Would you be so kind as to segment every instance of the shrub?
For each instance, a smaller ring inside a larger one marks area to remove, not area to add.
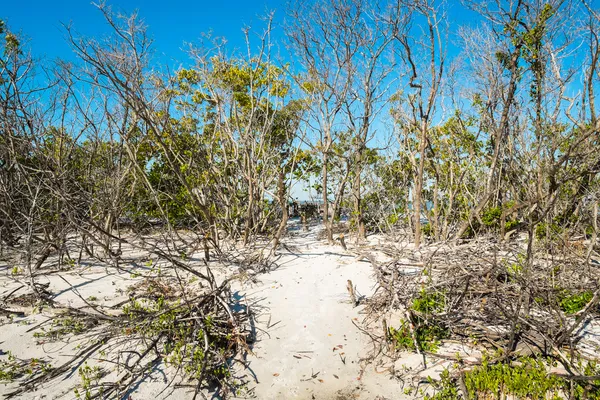
[[[513,229],[517,226],[518,226],[519,222],[518,220],[510,220],[505,223],[505,231],[507,231],[507,232]]]
[[[551,241],[552,240],[557,238],[563,230],[555,223],[548,224],[546,223],[541,223],[536,226],[535,231],[535,235],[538,240],[543,240],[549,237]]]
[[[491,207],[484,211],[482,215],[482,222],[483,222],[485,226],[490,227],[498,226],[500,219],[502,215],[502,209],[499,207]]]
[[[548,360],[529,357],[521,357],[511,363],[503,363],[491,364],[484,359],[482,365],[464,373],[463,377],[468,399],[509,398],[533,400],[561,399],[568,398],[575,400],[600,400],[600,380],[592,381],[572,381],[553,375],[548,374],[547,367],[553,363]],[[436,393],[432,396],[425,396],[426,399],[435,400],[442,400],[459,399],[457,380],[452,378],[447,369],[441,374],[439,382],[431,382]],[[596,376],[600,373],[600,369],[596,362],[591,361],[579,367],[585,376]]]
[[[589,302],[593,297],[593,292],[588,290],[578,293],[571,293],[567,291],[563,291],[559,297],[560,301],[560,306],[563,311],[567,314],[574,314],[583,309]]]
[[[427,322],[417,316],[415,326],[415,338],[420,351],[435,352],[439,347],[442,340],[448,337],[448,328],[431,322]],[[400,328],[396,329],[392,327],[390,329],[390,335],[395,345],[396,349],[414,351],[416,350],[410,329],[410,321],[402,320]]]
[[[431,238],[433,235],[433,229],[431,224],[430,223],[426,223],[421,226],[421,228],[422,234],[426,237]]]
[[[415,338],[420,350],[433,352],[437,350],[441,341],[449,336],[449,332],[446,326],[438,323],[432,318],[428,318],[430,314],[443,312],[445,308],[445,297],[443,293],[439,292],[428,292],[423,288],[412,302],[412,310],[421,315],[414,316],[414,328]],[[395,343],[396,349],[415,351],[415,347],[410,328],[410,321],[402,320],[400,328],[396,329],[390,327],[390,334]]]

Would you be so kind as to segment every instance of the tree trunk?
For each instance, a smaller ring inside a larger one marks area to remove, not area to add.
[[[454,238],[459,240],[469,227],[475,217],[480,215],[481,211],[485,208],[494,191],[493,181],[497,170],[503,143],[508,136],[509,130],[509,114],[516,92],[518,80],[518,62],[520,55],[522,44],[518,44],[512,54],[511,61],[511,77],[506,98],[499,125],[494,135],[494,152],[488,175],[484,194],[475,209],[470,212],[468,217],[459,228]]]
[[[328,243],[333,244],[332,221],[330,221],[328,213],[329,209],[328,194],[328,153],[331,143],[331,138],[327,134],[327,143],[323,155],[322,178],[323,221],[326,231],[326,235]]]
[[[247,245],[249,240],[250,230],[252,229],[254,201],[254,193],[253,186],[251,184],[248,189],[249,193],[248,206],[246,216],[245,227],[243,237],[243,246]]]
[[[282,211],[282,215],[280,223],[277,231],[274,237],[273,242],[273,247],[272,252],[274,253],[276,250],[280,241],[280,239],[287,226],[289,216],[286,198],[285,175],[283,168],[278,172],[278,191],[277,195],[280,206]]]
[[[420,156],[415,185],[415,189],[413,197],[414,201],[413,207],[414,217],[414,242],[415,248],[419,248],[421,241],[421,206],[423,183],[425,152],[427,137],[427,122],[424,120],[421,121],[421,135],[419,147],[419,152]]]
[[[363,216],[361,200],[361,181],[362,159],[362,155],[361,157],[362,150],[358,150],[355,161],[355,172],[354,181],[352,186],[354,205],[354,219],[356,223],[357,233],[357,243],[362,239],[366,238],[366,233],[365,224]]]

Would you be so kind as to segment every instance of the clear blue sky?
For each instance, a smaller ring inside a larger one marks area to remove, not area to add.
[[[204,32],[212,31],[214,36],[221,36],[227,38],[230,50],[245,47],[242,27],[250,25],[261,31],[265,24],[260,19],[270,11],[275,11],[275,20],[276,24],[284,20],[286,0],[110,0],[106,2],[117,12],[128,14],[137,10],[141,19],[146,23],[150,37],[154,38],[154,49],[158,65],[166,65],[176,68],[181,64],[187,65],[188,59],[183,49],[185,42],[197,42]],[[21,33],[30,40],[27,45],[31,48],[34,56],[56,59],[75,60],[71,50],[65,39],[66,33],[62,24],[71,24],[76,32],[85,36],[101,37],[110,31],[100,11],[88,0],[27,0],[20,2],[13,0],[4,0],[0,6],[0,19],[6,21],[11,30]],[[449,54],[451,58],[458,53],[454,34],[459,26],[476,25],[480,18],[460,4],[459,0],[448,0],[447,7],[450,29]],[[293,194],[303,199],[308,196],[297,187]],[[276,26],[273,36],[276,41],[282,34],[281,28]],[[597,4],[599,0],[591,0],[591,4]]]
[[[116,11],[128,14],[136,10],[148,26],[148,32],[155,41],[155,49],[159,58],[165,59],[185,60],[185,54],[180,50],[185,42],[196,42],[205,33],[212,30],[213,35],[226,37],[230,45],[239,48],[244,46],[242,28],[247,25],[263,28],[260,17],[266,15],[268,11],[275,11],[276,23],[281,22],[285,16],[286,0],[161,0],[115,0],[106,2]],[[58,57],[68,59],[73,56],[65,39],[65,31],[62,25],[72,23],[76,31],[86,36],[97,36],[109,31],[99,10],[88,0],[31,0],[24,2],[9,0],[0,6],[0,19],[5,20],[13,31],[20,32],[31,40],[29,44],[35,56],[45,56],[51,59]],[[451,1],[448,8],[448,15],[452,23],[462,25],[474,23],[473,14],[459,4]],[[274,36],[281,35],[281,29],[275,29]]]
[[[184,42],[193,42],[198,40],[203,32],[213,31],[213,35],[226,37],[231,45],[237,47],[243,46],[242,28],[246,25],[262,26],[260,16],[265,15],[268,10],[276,10],[276,14],[281,21],[284,13],[285,0],[230,0],[226,1],[186,0],[130,0],[108,1],[114,10],[128,14],[136,10],[148,26],[148,32],[155,41],[154,46],[158,58],[166,59],[185,60],[186,56],[181,50]],[[65,31],[62,25],[72,23],[76,31],[86,36],[97,36],[109,31],[99,10],[88,0],[32,0],[21,2],[12,0],[3,2],[0,8],[0,18],[7,22],[11,30],[21,33],[31,40],[29,44],[35,56],[44,56],[50,58],[72,58],[71,50],[65,40]]]

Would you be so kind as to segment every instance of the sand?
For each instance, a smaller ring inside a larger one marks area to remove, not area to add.
[[[339,246],[330,246],[316,240],[318,229],[307,234],[299,233],[294,237],[285,241],[290,251],[283,251],[278,270],[259,277],[260,282],[256,285],[245,284],[237,289],[255,309],[258,333],[257,342],[253,347],[253,355],[248,356],[249,368],[247,375],[249,391],[259,399],[372,399],[377,398],[401,399],[401,385],[385,373],[377,374],[370,365],[363,371],[364,361],[360,361],[370,351],[370,339],[357,328],[364,317],[362,306],[354,307],[347,290],[348,280],[352,281],[360,295],[371,296],[375,283],[370,262],[357,261],[355,255],[345,251]]]
[[[347,252],[338,245],[329,245],[318,239],[321,227],[314,227],[308,232],[303,231],[293,221],[277,257],[277,268],[271,272],[259,274],[248,280],[248,272],[232,283],[233,296],[242,304],[248,305],[255,322],[255,339],[245,360],[247,368],[237,367],[235,376],[243,385],[236,398],[276,399],[394,399],[415,398],[403,393],[414,381],[399,378],[403,375],[425,381],[429,375],[436,379],[443,370],[452,364],[448,361],[431,361],[423,371],[421,357],[416,354],[401,354],[399,358],[377,366],[366,361],[373,351],[371,338],[360,330],[365,317],[364,306],[352,304],[347,287],[350,279],[359,296],[370,297],[375,289],[374,271],[369,261],[359,259],[350,240]],[[74,307],[86,306],[84,299],[108,306],[120,304],[128,299],[127,288],[140,280],[138,273],[161,265],[136,258],[135,251],[124,249],[133,261],[120,272],[90,262],[61,273],[38,278],[38,282],[47,284],[56,302]],[[55,312],[51,309],[36,310],[27,306],[10,306],[26,313],[25,317],[0,318],[0,361],[7,359],[9,353],[21,359],[37,358],[46,360],[57,366],[69,359],[90,339],[87,335],[71,335],[58,341],[52,341],[36,336],[41,324],[53,318]],[[184,399],[193,397],[193,389],[170,384],[174,372],[161,363],[127,395],[129,399]],[[64,375],[19,397],[26,399],[76,398],[73,390],[80,382],[77,369],[81,363]],[[0,265],[0,298],[21,286],[24,276],[12,276],[12,265]],[[593,320],[580,332],[587,351],[593,353],[598,350],[600,326]],[[460,353],[463,359],[482,357],[480,353],[463,345],[446,344],[439,351],[450,356]],[[211,266],[220,279],[240,272],[237,265],[224,266],[213,261]],[[92,356],[87,363],[103,367],[110,373],[105,379],[115,380],[119,372]],[[382,262],[386,257],[377,250],[383,237],[372,236],[369,240],[372,254]],[[19,381],[0,384],[0,395],[8,393],[19,386]],[[398,325],[402,314],[386,317],[390,326]],[[201,267],[201,254],[189,256]],[[213,393],[207,392],[207,398],[219,399]]]

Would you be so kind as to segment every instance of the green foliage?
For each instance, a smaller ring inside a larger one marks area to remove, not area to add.
[[[428,323],[418,317],[414,329],[416,338],[413,340],[408,320],[401,320],[401,326],[397,329],[390,327],[390,336],[392,339],[396,348],[400,350],[404,350],[415,351],[415,341],[420,351],[436,352],[441,343],[441,340],[448,337],[448,330],[442,326],[432,323]]]
[[[19,360],[9,351],[6,360],[0,360],[0,382],[11,382],[24,376],[28,376],[31,377],[39,373],[45,373],[51,371],[52,367],[48,362],[34,358],[27,360]]]
[[[518,220],[510,220],[505,223],[505,231],[507,232],[513,229],[517,226],[518,226],[519,222]]]
[[[589,239],[593,236],[594,232],[594,230],[593,226],[589,225],[585,227],[585,235],[587,239]]]
[[[97,393],[101,398],[102,392],[102,386],[98,384],[103,376],[103,372],[98,366],[90,367],[87,362],[78,370],[81,383],[80,388],[74,388],[74,393],[76,398],[79,399],[91,400],[92,398],[96,397],[93,391],[94,387],[99,387],[99,392]]]
[[[35,338],[45,338],[55,340],[70,334],[76,335],[84,333],[97,324],[97,321],[91,319],[87,319],[70,316],[58,316],[52,320],[51,328],[47,330],[43,327],[41,331],[33,333]]]
[[[445,297],[443,293],[439,292],[429,292],[422,288],[418,296],[413,300],[412,309],[420,313],[426,314],[437,313],[443,312],[445,308]]]
[[[122,308],[128,322],[123,328],[123,332],[126,336],[139,335],[151,338],[164,337],[164,346],[165,362],[174,366],[188,377],[196,379],[204,379],[221,380],[230,376],[226,361],[226,354],[235,346],[230,335],[222,336],[223,325],[227,322],[215,321],[210,315],[198,322],[196,318],[185,318],[181,315],[188,315],[189,307],[182,304],[179,298],[170,298],[165,286],[160,284],[155,280],[149,280],[145,289],[149,294],[148,299],[132,300]],[[209,347],[205,353],[205,342]],[[199,322],[203,325],[201,330],[198,326]]]
[[[421,230],[424,236],[428,238],[431,238],[433,235],[433,228],[431,224],[430,223],[426,223],[421,226]]]
[[[560,307],[566,314],[574,314],[581,310],[590,302],[593,297],[593,292],[590,290],[577,293],[572,293],[568,291],[562,291],[559,297],[559,301]]]
[[[396,349],[414,351],[415,349],[413,338],[412,338],[409,326],[409,322],[405,320],[401,320],[400,328],[397,329],[392,327],[389,328],[389,333],[391,338],[394,342]]]
[[[433,314],[443,312],[445,308],[445,297],[443,293],[435,292],[428,292],[423,288],[417,297],[413,300],[412,307],[416,314],[414,317],[414,333],[417,344],[420,350],[425,351],[435,352],[438,348],[442,340],[449,336],[449,332],[446,327],[434,321],[430,316]],[[390,335],[394,342],[397,349],[416,351],[410,327],[410,321],[402,320],[399,329],[390,328]]]
[[[600,399],[600,381],[584,382],[570,381],[557,376],[548,374],[548,366],[552,364],[551,360],[521,357],[512,362],[491,364],[485,357],[481,365],[463,373],[463,377],[468,399],[504,398],[508,396],[515,399],[532,400],[564,399],[567,393],[571,393],[570,399],[579,400]],[[436,393],[432,396],[426,396],[425,399],[438,400],[447,400],[463,398],[459,395],[457,381],[452,378],[449,371],[445,370],[441,375],[440,380],[436,382],[431,381],[432,386]],[[598,376],[600,369],[595,361],[580,365],[580,369],[587,376]]]
[[[395,225],[400,219],[401,218],[399,214],[395,213],[391,213],[387,218],[387,222],[391,225]]]
[[[6,23],[2,20],[0,20],[0,35],[4,35],[4,50],[3,52],[5,56],[9,56],[12,52],[13,53],[21,54],[20,45],[20,41],[16,35],[6,28]],[[0,58],[0,65],[4,63],[2,61]],[[0,79],[0,83],[2,82]]]
[[[15,362],[15,358],[10,352],[8,355],[8,359],[4,361],[0,361],[0,381],[11,381],[18,375],[19,371],[19,365]]]
[[[428,379],[430,383],[435,391],[435,394],[432,396],[426,395],[425,398],[427,400],[455,400],[460,398],[458,389],[453,380],[448,369],[444,369],[441,374],[439,381],[435,381],[431,379]]]
[[[561,388],[560,384],[561,380],[557,377],[548,375],[544,361],[524,357],[519,360],[519,364],[508,364],[504,363],[490,364],[486,361],[480,366],[465,374],[464,381],[470,398],[477,398],[484,395],[494,395],[500,393],[512,395],[519,399],[546,400],[549,394],[558,396]]]
[[[502,213],[502,208],[500,207],[490,207],[483,212],[482,216],[482,220],[485,226],[491,227],[498,226]]]
[[[535,229],[535,235],[538,240],[544,240],[548,238],[552,241],[559,237],[562,232],[562,228],[555,223],[548,224],[542,222],[537,225]]]
[[[510,201],[498,206],[490,207],[484,210],[481,215],[481,220],[483,224],[483,227],[476,227],[480,229],[484,228],[488,230],[497,230],[500,226],[503,215],[504,214],[505,218],[509,211],[513,206],[514,202]],[[519,222],[517,219],[510,219],[504,223],[504,230],[509,231],[518,226]]]

